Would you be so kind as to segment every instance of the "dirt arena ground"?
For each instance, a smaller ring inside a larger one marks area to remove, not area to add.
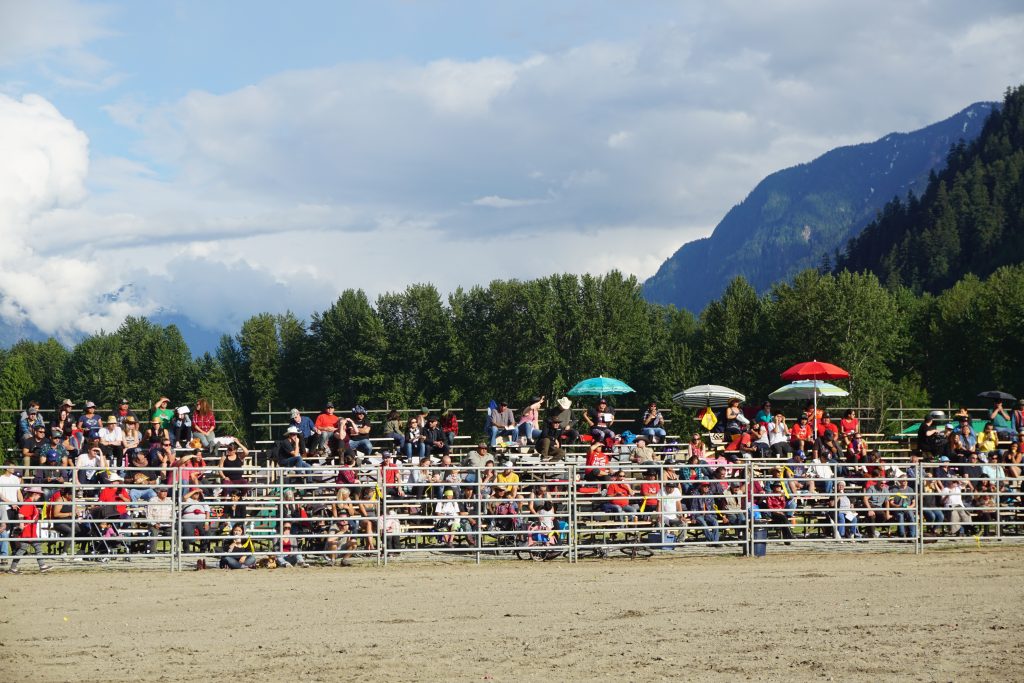
[[[549,680],[812,681],[1024,681],[1024,547],[910,554],[793,554],[754,559],[731,557],[589,561],[573,566],[566,563],[493,562],[482,565],[412,562],[381,568],[187,572],[60,572],[39,576],[30,565],[20,577],[0,576],[0,681],[282,681],[286,680],[489,681]]]

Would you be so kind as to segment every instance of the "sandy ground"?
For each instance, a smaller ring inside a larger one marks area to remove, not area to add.
[[[186,572],[59,572],[39,576],[30,565],[20,577],[0,576],[0,681],[386,680],[390,681],[645,680],[720,681],[898,680],[905,681],[1024,681],[1023,547],[911,554],[793,554],[754,559],[731,557],[588,561],[574,566],[562,562],[408,563],[382,568]]]

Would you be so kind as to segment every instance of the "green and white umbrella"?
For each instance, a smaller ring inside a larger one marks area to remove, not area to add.
[[[785,400],[816,399],[820,397],[842,397],[849,396],[848,392],[835,385],[819,380],[799,380],[784,386],[771,393],[768,397],[773,400]]]

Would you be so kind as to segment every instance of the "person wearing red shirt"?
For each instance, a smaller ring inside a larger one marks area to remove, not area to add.
[[[109,477],[109,484],[101,489],[98,498],[100,504],[98,517],[106,519],[116,518],[121,519],[127,519],[127,502],[130,502],[130,497],[126,489],[116,485],[123,480],[117,473],[112,473]]]
[[[42,497],[42,489],[34,487],[25,489],[25,498],[23,504],[18,507],[18,513],[21,521],[20,525],[19,546],[7,574],[19,574],[18,566],[21,555],[35,554],[40,572],[48,572],[52,567],[45,564],[41,556],[43,552],[42,544],[39,540],[39,520],[41,516],[39,502]]]
[[[788,546],[793,537],[791,527],[790,518],[786,515],[787,502],[783,494],[783,487],[781,483],[777,482],[772,485],[771,495],[765,497],[765,504],[769,511],[770,519],[772,525],[780,529],[783,538]]]
[[[854,410],[851,409],[846,411],[845,415],[840,422],[840,428],[842,433],[848,436],[860,431],[859,428],[859,420],[856,416]]]
[[[400,481],[400,472],[398,467],[393,461],[392,455],[386,452],[382,454],[381,471],[381,478],[384,483],[386,490],[388,496],[399,497],[405,497],[405,493],[399,485]]]
[[[333,436],[339,431],[340,425],[340,418],[334,413],[335,407],[333,403],[327,403],[324,410],[318,416],[314,424],[316,434],[319,435],[319,448],[323,450],[327,450],[328,443]]]
[[[194,437],[198,438],[206,452],[212,456],[216,453],[216,436],[215,432],[216,424],[216,420],[214,412],[210,403],[207,399],[199,399],[192,416],[192,424]]]
[[[812,438],[812,428],[808,423],[808,415],[802,414],[794,425],[790,428],[790,441],[794,450],[802,455],[806,455],[809,444]]]
[[[657,512],[659,508],[659,502],[658,497],[661,490],[660,484],[657,480],[658,474],[657,470],[651,469],[646,472],[645,479],[639,486],[640,494],[644,497],[642,502],[641,507],[645,512]]]
[[[584,477],[586,481],[607,481],[609,472],[608,467],[609,457],[601,442],[595,441],[591,446],[587,456]]]
[[[817,428],[818,437],[824,437],[826,431],[831,432],[834,440],[838,441],[839,427],[831,421],[830,415],[826,413],[822,417],[821,421],[819,421]]]
[[[639,509],[637,504],[630,504],[629,499],[633,494],[632,488],[625,480],[625,474],[622,470],[618,470],[614,474],[612,481],[608,485],[606,491],[606,495],[609,499],[603,505],[604,512],[613,513],[634,513]]]

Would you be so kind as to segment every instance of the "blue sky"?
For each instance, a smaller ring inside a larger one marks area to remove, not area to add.
[[[174,313],[210,330],[232,331],[252,312],[290,310],[303,314],[323,308],[345,288],[360,287],[372,295],[429,280],[445,291],[504,278],[619,269],[645,279],[682,243],[705,234],[769,172],[811,159],[829,149],[927,125],[979,100],[999,99],[1005,87],[1024,81],[1024,12],[1015,2],[692,2],[372,2],[0,2],[0,240],[12,246],[0,252],[0,319],[65,337],[115,327],[126,314]]]

